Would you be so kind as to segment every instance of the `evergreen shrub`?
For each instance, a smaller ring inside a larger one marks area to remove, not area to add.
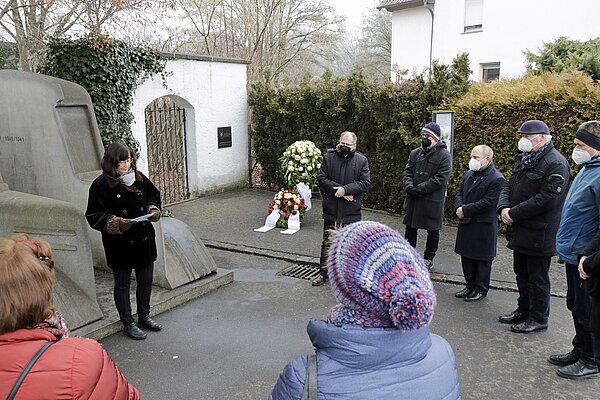
[[[574,135],[578,126],[588,120],[600,119],[600,88],[589,75],[577,71],[561,74],[552,74],[548,73],[538,76],[531,76],[521,79],[503,80],[489,84],[479,83],[472,85],[469,91],[452,105],[455,115],[455,132],[453,166],[449,187],[449,201],[459,187],[463,174],[467,170],[472,148],[479,144],[488,144],[494,151],[494,162],[500,172],[509,178],[517,153],[518,129],[523,122],[530,119],[538,119],[544,121],[550,128],[554,145],[571,163],[575,171],[575,166],[570,157],[573,146]]]
[[[418,143],[418,131],[430,117],[430,108],[423,93],[425,82],[421,79],[405,83],[399,86],[386,85],[380,86],[367,83],[363,75],[358,72],[347,78],[333,77],[328,73],[316,82],[305,82],[295,87],[277,88],[265,83],[260,83],[253,85],[249,101],[252,108],[252,133],[257,161],[262,167],[262,180],[274,187],[282,187],[284,180],[279,170],[278,157],[290,143],[299,140],[310,140],[323,151],[335,147],[343,130],[355,132],[358,137],[358,149],[369,158],[372,182],[371,189],[363,201],[369,207],[396,212],[401,210],[404,194],[401,175],[409,153]]]

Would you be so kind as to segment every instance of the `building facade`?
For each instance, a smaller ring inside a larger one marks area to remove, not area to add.
[[[560,37],[583,41],[600,37],[600,25],[597,20],[600,13],[600,0],[586,0],[570,2],[560,0],[383,0],[378,8],[387,10],[392,13],[392,77],[397,76],[397,72],[422,72],[430,66],[431,60],[437,60],[448,65],[459,53],[468,52],[472,72],[471,79],[478,81],[489,81],[500,78],[518,77],[526,72],[525,51],[538,53],[545,43],[552,42]]]

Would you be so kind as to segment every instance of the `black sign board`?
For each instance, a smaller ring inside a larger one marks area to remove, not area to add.
[[[217,128],[218,138],[218,148],[221,148],[232,147],[232,140],[231,127],[219,127]]]

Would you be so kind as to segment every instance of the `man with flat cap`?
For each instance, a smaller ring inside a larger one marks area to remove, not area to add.
[[[585,289],[578,270],[579,261],[586,252],[587,247],[600,230],[600,158],[600,121],[589,121],[580,125],[575,135],[572,158],[575,163],[583,166],[574,180],[568,192],[563,208],[556,243],[558,253],[565,262],[567,287],[567,307],[571,312],[575,330],[575,335],[572,341],[572,350],[566,353],[550,355],[548,362],[562,367],[557,370],[559,376],[570,379],[586,379],[600,376],[597,363],[600,359],[600,347],[593,337],[590,321],[591,300]]]
[[[519,306],[512,313],[498,317],[501,323],[511,324],[511,331],[519,334],[547,330],[550,310],[550,284],[549,269],[551,257],[556,254],[556,236],[560,219],[560,212],[571,181],[571,171],[568,162],[553,146],[549,129],[544,122],[537,120],[528,120],[517,130],[521,137],[518,143],[519,153],[509,179],[502,188],[497,209],[507,227],[506,236],[509,248],[513,250],[513,264],[519,295],[517,302]]]

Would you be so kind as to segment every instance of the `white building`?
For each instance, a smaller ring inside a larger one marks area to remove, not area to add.
[[[248,179],[247,61],[215,57],[175,54],[167,62],[165,83],[158,74],[145,81],[136,89],[131,110],[134,116],[132,131],[141,148],[137,167],[151,176],[162,192],[177,191],[173,196],[167,196],[167,202],[247,185]],[[151,137],[156,147],[150,149],[147,142]],[[161,130],[150,132],[151,126]],[[151,124],[149,118],[155,120]]]
[[[392,77],[398,69],[410,72],[420,72],[429,67],[432,59],[447,64],[460,53],[468,52],[473,80],[491,81],[500,77],[504,78],[520,76],[527,70],[524,52],[529,50],[537,54],[544,44],[563,36],[570,39],[584,41],[600,37],[600,0],[582,0],[573,2],[561,0],[383,0],[378,8],[392,12]]]

